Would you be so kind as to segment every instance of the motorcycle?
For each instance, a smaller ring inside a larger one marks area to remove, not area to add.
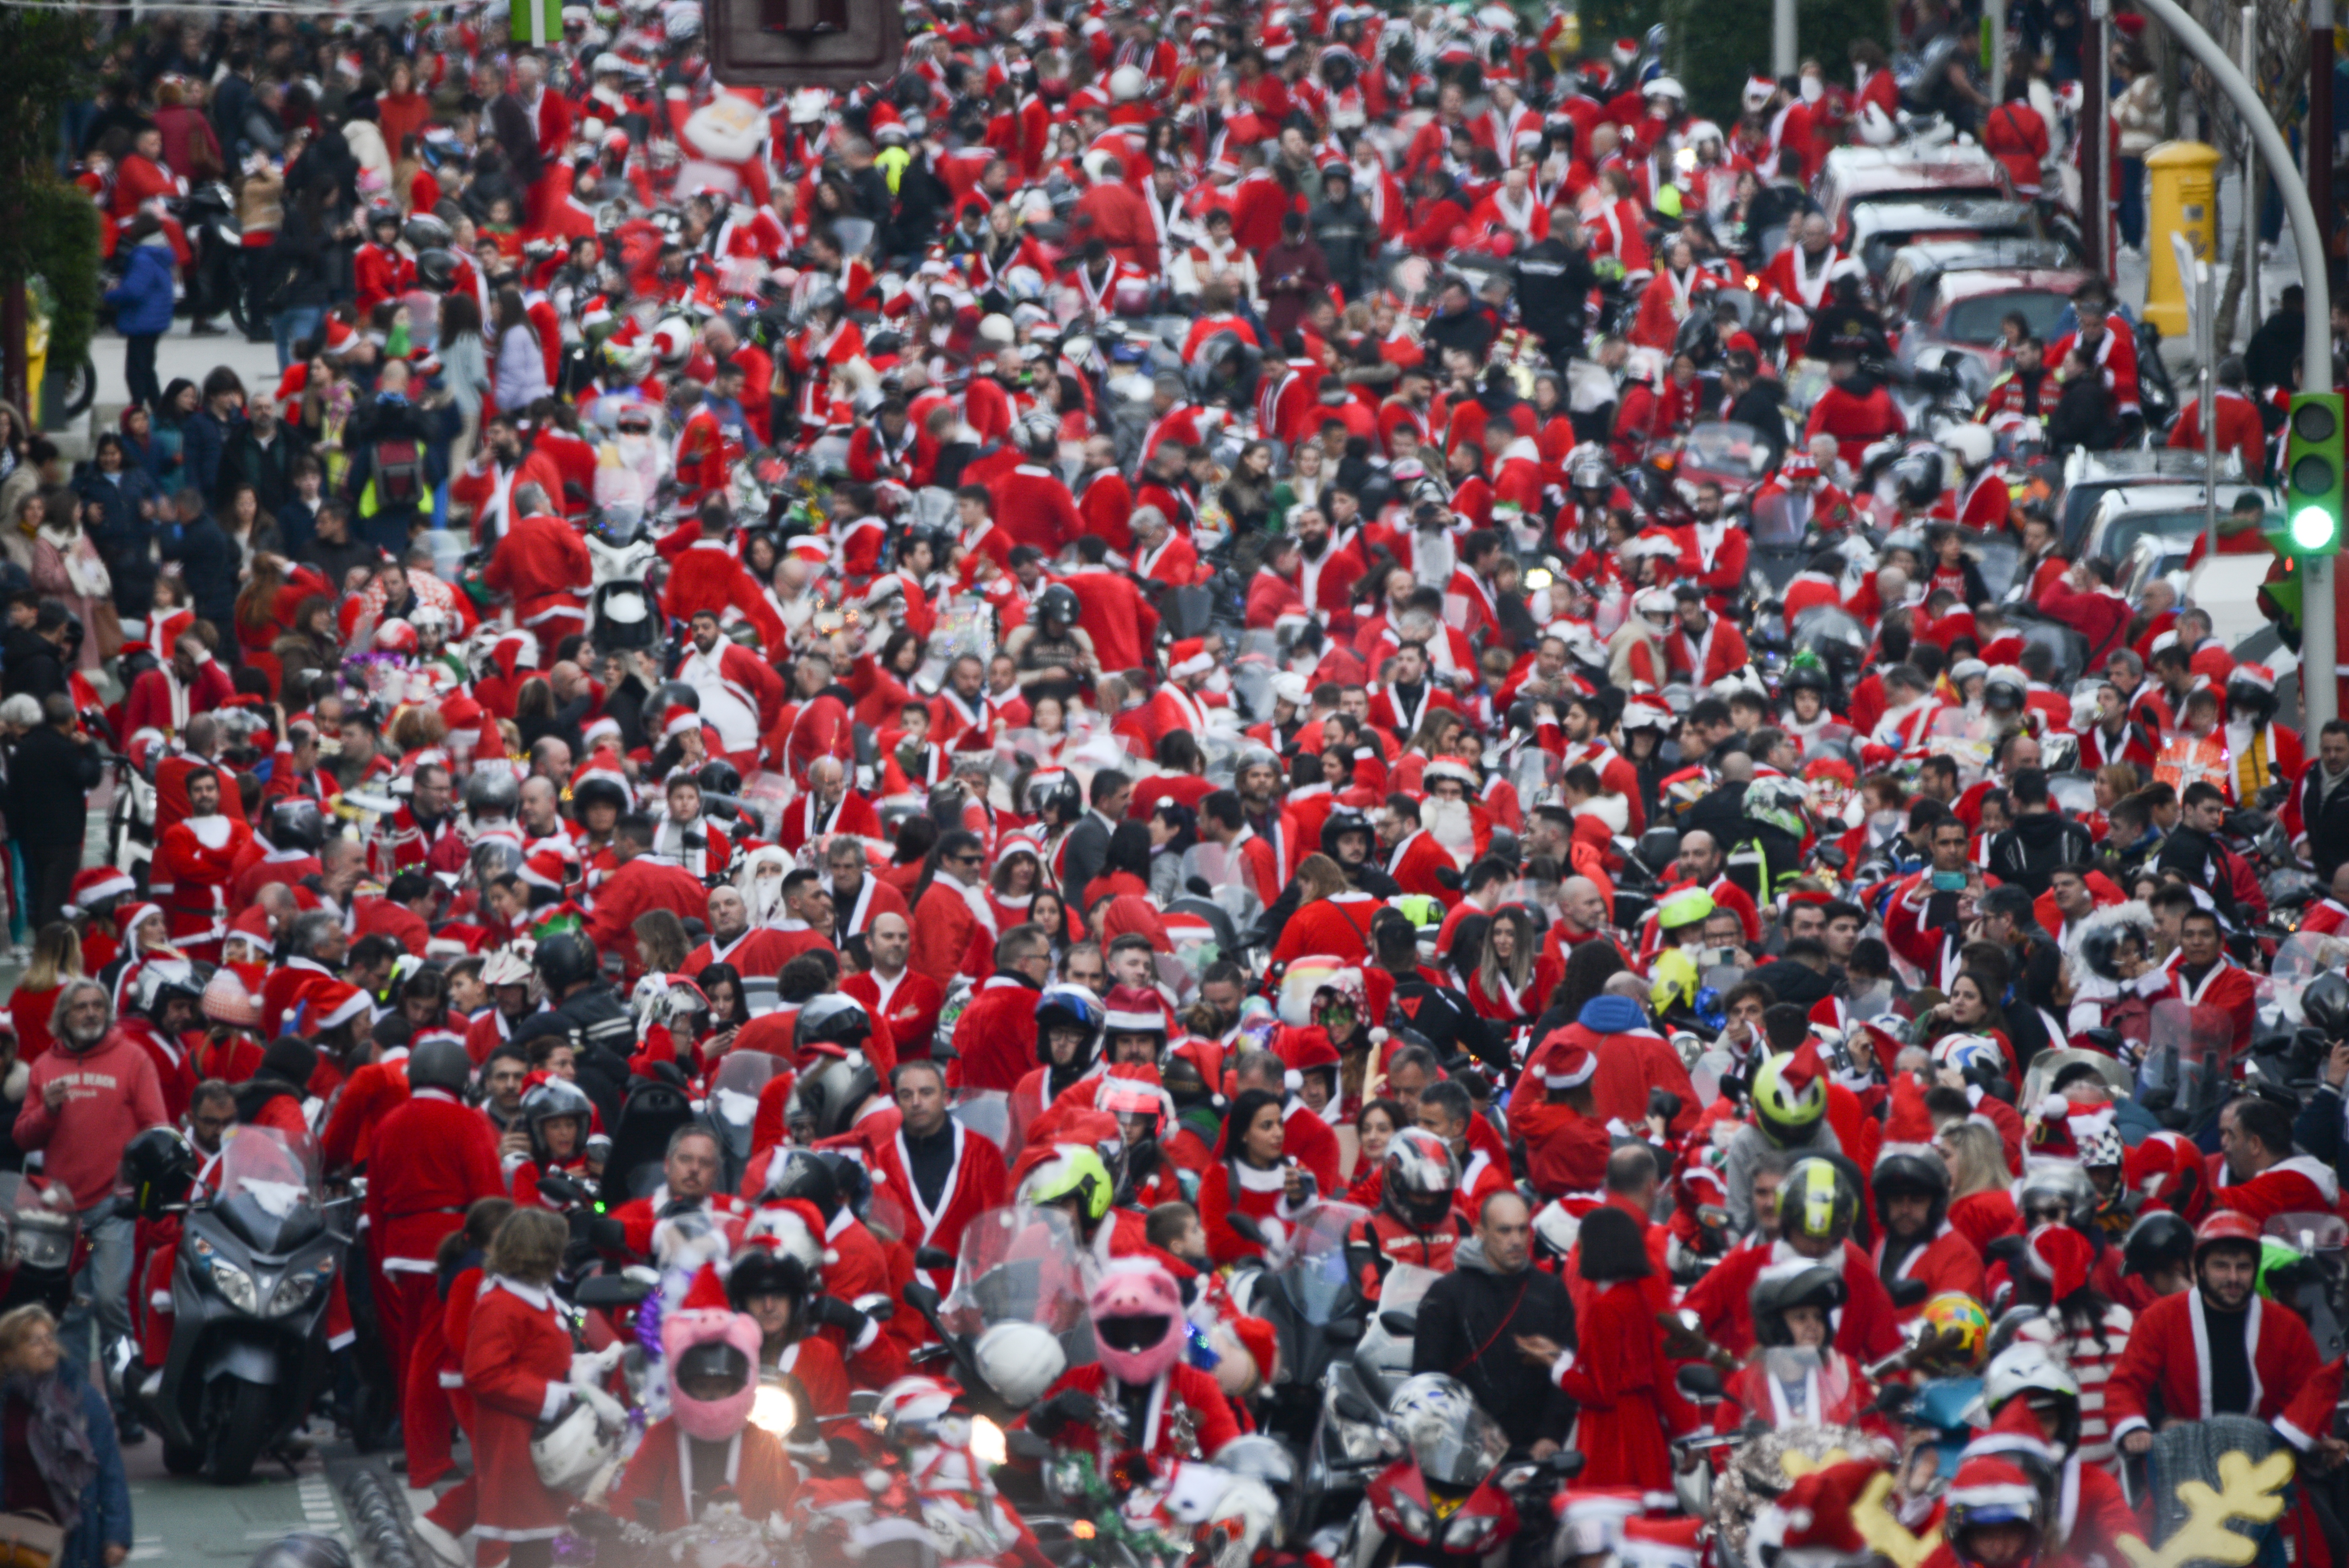
[[[1539,1530],[1547,1519],[1547,1497],[1583,1467],[1583,1455],[1563,1449],[1543,1461],[1506,1462],[1509,1439],[1455,1378],[1430,1372],[1412,1377],[1397,1389],[1380,1433],[1392,1461],[1372,1480],[1348,1531],[1340,1561],[1349,1568],[1387,1568],[1395,1563],[1432,1564],[1505,1562],[1510,1542],[1529,1520]]]
[[[224,311],[248,341],[269,341],[266,320],[259,320],[251,313],[242,278],[243,244],[233,198],[224,182],[214,180],[195,186],[181,204],[178,214],[194,254],[188,271],[187,309],[192,320],[200,324]]]
[[[585,618],[590,642],[600,654],[650,648],[658,639],[663,619],[658,602],[645,580],[657,556],[638,510],[613,506],[605,511],[585,537],[593,567]]]
[[[81,1250],[78,1219],[68,1189],[55,1183],[45,1184],[16,1173],[0,1173],[0,1216],[5,1216],[5,1242],[0,1242],[10,1271],[0,1301],[0,1312],[32,1303],[43,1305],[55,1316],[62,1317],[70,1299],[72,1280]]]
[[[318,1201],[315,1151],[268,1127],[246,1127],[225,1147],[212,1196],[196,1199],[186,1215],[171,1282],[175,1328],[156,1398],[167,1467],[174,1474],[203,1473],[221,1485],[246,1480],[259,1455],[281,1445],[306,1417],[326,1364],[326,1312],[351,1237],[344,1227],[351,1200]]]

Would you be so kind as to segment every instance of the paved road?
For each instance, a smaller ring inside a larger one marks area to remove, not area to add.
[[[262,1547],[293,1532],[308,1530],[335,1534],[347,1543],[357,1540],[342,1512],[336,1490],[357,1459],[344,1444],[304,1460],[297,1474],[289,1476],[282,1464],[269,1462],[248,1485],[228,1490],[197,1480],[171,1477],[163,1470],[160,1441],[152,1434],[125,1453],[136,1539],[129,1561],[190,1564],[245,1564]]]

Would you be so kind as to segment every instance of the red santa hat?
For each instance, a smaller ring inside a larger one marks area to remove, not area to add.
[[[1127,1033],[1155,1033],[1163,1035],[1171,1033],[1170,1012],[1164,999],[1154,989],[1123,984],[1113,987],[1104,999],[1106,1034]]]
[[[1870,1460],[1850,1460],[1819,1469],[1796,1479],[1775,1501],[1762,1508],[1750,1528],[1749,1538],[1754,1544],[1788,1555],[1798,1553],[1807,1568],[1840,1561],[1865,1562],[1872,1554],[1853,1517],[1859,1498],[1881,1470]]]
[[[2034,1276],[2049,1284],[2052,1299],[2059,1303],[2087,1284],[2095,1261],[2092,1245],[2081,1232],[2066,1223],[2047,1223],[2030,1231],[2023,1254],[2024,1264]]]
[[[107,899],[122,898],[134,892],[136,884],[129,874],[109,866],[85,868],[76,874],[70,887],[70,902],[63,911],[69,918],[78,917],[91,906]]]
[[[664,711],[662,723],[662,738],[666,740],[699,728],[701,717],[697,711],[678,703],[672,703]]]
[[[1897,1151],[1911,1152],[1930,1147],[1935,1131],[1925,1102],[1924,1090],[1910,1073],[1895,1074],[1891,1085],[1881,1158]]]
[[[1757,109],[1766,105],[1776,90],[1776,85],[1771,78],[1757,75],[1750,78],[1744,87],[1742,96],[1744,106],[1750,109]]]
[[[1616,1554],[1625,1568],[1695,1568],[1701,1558],[1703,1521],[1698,1518],[1651,1519],[1634,1516],[1623,1520],[1621,1543]]]
[[[1451,778],[1460,783],[1473,794],[1479,783],[1475,771],[1464,759],[1454,755],[1446,754],[1436,757],[1424,767],[1422,776],[1424,784],[1442,778]]]
[[[1274,1325],[1264,1318],[1241,1314],[1226,1320],[1226,1325],[1257,1366],[1259,1376],[1268,1383],[1276,1376],[1278,1362],[1278,1339]]]
[[[1978,1451],[1970,1445],[1949,1488],[1946,1500],[1950,1508],[1969,1510],[2010,1509],[2019,1513],[2029,1513],[2040,1508],[2042,1500],[2036,1485],[2015,1460],[2001,1451]],[[2026,1402],[2016,1399],[2014,1406],[2024,1406]]]
[[[569,863],[558,848],[543,848],[527,857],[518,873],[526,885],[560,894],[569,882]]]
[[[330,358],[339,357],[350,351],[358,343],[358,335],[352,326],[331,316],[325,320],[323,351]]]
[[[1806,479],[1817,479],[1821,472],[1817,462],[1806,452],[1795,452],[1789,453],[1781,464],[1780,473],[1783,480]]]
[[[1203,639],[1187,639],[1174,642],[1170,650],[1167,674],[1170,679],[1181,679],[1191,675],[1206,673],[1215,668],[1215,660],[1206,650]]]
[[[313,1035],[352,1021],[370,1006],[367,995],[357,987],[325,974],[311,979],[299,990],[297,1006],[303,1016],[301,1033]]]
[[[1815,1040],[1806,1037],[1785,1063],[1780,1071],[1780,1077],[1791,1093],[1797,1096],[1806,1094],[1810,1085],[1824,1075],[1825,1066]]]
[[[1591,1081],[1597,1066],[1597,1055],[1593,1051],[1580,1044],[1568,1044],[1547,1054],[1543,1062],[1543,1082],[1546,1089],[1565,1090],[1578,1087]]]
[[[2267,691],[2274,691],[2276,680],[2273,670],[2269,667],[2255,663],[2243,663],[2236,666],[2228,675],[2228,684],[2244,683]]]
[[[1619,67],[1627,67],[1638,57],[1640,47],[1639,39],[1630,37],[1619,37],[1610,45],[1609,57]]]
[[[793,537],[786,547],[785,554],[812,565],[825,565],[830,560],[830,548],[824,537],[810,535],[801,535]]]

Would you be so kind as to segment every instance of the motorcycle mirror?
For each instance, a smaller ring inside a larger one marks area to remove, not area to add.
[[[1586,1466],[1587,1457],[1581,1452],[1572,1449],[1560,1449],[1542,1462],[1553,1473],[1564,1479],[1571,1479],[1578,1475]]]
[[[1922,1305],[1931,1293],[1931,1285],[1930,1282],[1919,1279],[1901,1279],[1892,1282],[1888,1289],[1896,1307],[1903,1309]]]
[[[574,1179],[558,1174],[551,1174],[538,1178],[536,1185],[539,1195],[554,1207],[562,1208],[575,1206],[586,1202],[585,1189]]]
[[[595,1274],[582,1282],[577,1290],[575,1299],[579,1305],[599,1307],[626,1307],[636,1305],[651,1295],[655,1287],[651,1282],[618,1274]]]
[[[1261,1228],[1252,1217],[1234,1211],[1227,1216],[1226,1222],[1234,1232],[1251,1243],[1260,1246],[1265,1245],[1267,1240]]]
[[[1052,1452],[1052,1445],[1039,1435],[1023,1428],[1005,1432],[1004,1438],[1007,1453],[1010,1458],[1031,1461],[1039,1461],[1050,1458]]]
[[[1398,1311],[1391,1311],[1381,1314],[1379,1320],[1381,1327],[1389,1334],[1398,1338],[1411,1338],[1415,1336],[1416,1327],[1415,1314]]]
[[[1985,1244],[1982,1250],[1987,1262],[2004,1262],[2012,1268],[2021,1258],[2027,1243],[2026,1238],[2012,1235],[1996,1239]]]
[[[917,1281],[907,1283],[903,1289],[902,1294],[906,1303],[926,1317],[930,1315],[937,1310],[941,1299],[935,1288]]]
[[[1674,1378],[1680,1392],[1689,1399],[1700,1401],[1716,1401],[1723,1397],[1724,1386],[1719,1369],[1708,1364],[1694,1364],[1680,1367]]]
[[[924,1246],[916,1249],[916,1267],[925,1271],[952,1270],[956,1265],[957,1260],[953,1256],[936,1247]]]

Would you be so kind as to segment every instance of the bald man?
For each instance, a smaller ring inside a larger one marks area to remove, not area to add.
[[[877,815],[869,799],[849,787],[847,772],[838,758],[823,754],[807,764],[808,791],[785,809],[780,837],[781,845],[795,853],[807,845],[838,834],[878,841],[883,836]]]
[[[893,911],[874,916],[863,940],[850,942],[848,956],[868,960],[867,967],[843,979],[840,991],[863,1003],[870,1012],[885,1020],[897,1046],[900,1062],[929,1056],[945,996],[936,981],[908,967],[911,946],[911,926],[905,916]]]

